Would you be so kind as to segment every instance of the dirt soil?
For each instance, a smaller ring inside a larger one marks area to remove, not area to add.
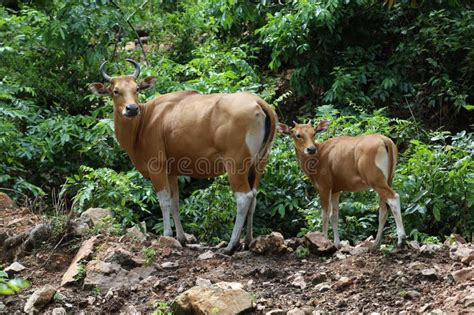
[[[249,251],[236,252],[232,257],[216,254],[214,258],[202,260],[197,257],[208,250],[218,251],[204,245],[177,249],[161,248],[149,241],[143,243],[124,236],[101,236],[96,247],[97,252],[105,251],[111,247],[122,247],[133,253],[136,258],[143,261],[143,249],[147,247],[156,250],[156,261],[152,264],[155,268],[151,275],[147,274],[138,283],[131,285],[125,283],[122,288],[105,292],[95,289],[84,289],[80,283],[67,287],[60,287],[61,278],[82,242],[78,239],[72,239],[53,249],[56,244],[39,250],[35,254],[17,260],[27,268],[17,276],[30,280],[31,287],[17,295],[0,298],[5,307],[3,314],[22,313],[27,299],[35,290],[49,283],[58,288],[55,298],[43,309],[42,313],[51,314],[54,308],[63,307],[70,313],[151,313],[161,307],[163,311],[171,304],[176,296],[195,285],[198,278],[209,279],[212,283],[221,281],[240,282],[253,297],[255,306],[253,313],[262,314],[275,309],[287,311],[299,307],[309,314],[313,311],[328,312],[399,312],[403,311],[420,312],[468,312],[473,309],[465,301],[467,296],[473,294],[474,280],[456,283],[450,273],[466,266],[450,258],[448,245],[426,254],[413,248],[391,253],[366,253],[354,256],[337,253],[330,257],[319,257],[312,255],[298,259],[293,252],[279,255],[259,255]],[[38,216],[24,211],[2,211],[0,221],[9,234],[23,232],[28,226],[39,223]],[[178,262],[178,267],[168,269],[161,265],[166,262]],[[434,273],[424,274],[419,270],[432,269]],[[1,260],[3,267],[8,266],[9,262]]]

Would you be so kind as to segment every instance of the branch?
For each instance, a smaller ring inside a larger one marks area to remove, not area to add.
[[[139,35],[135,28],[130,21],[130,19],[133,15],[133,14],[127,18],[126,21],[135,34],[139,44],[142,50],[143,55],[144,59],[146,65],[149,66],[149,65],[144,47]],[[110,3],[117,8],[122,15],[125,16],[125,15],[122,9],[116,4],[114,0],[110,0]],[[148,2],[149,1],[145,1],[142,5],[141,7]]]

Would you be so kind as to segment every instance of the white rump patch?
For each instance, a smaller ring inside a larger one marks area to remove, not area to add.
[[[256,120],[247,132],[246,136],[245,141],[250,153],[252,159],[252,163],[254,162],[258,155],[263,145],[265,134],[265,120],[266,114],[261,108]]]
[[[378,168],[382,171],[386,179],[388,180],[389,174],[389,159],[388,154],[389,154],[385,148],[385,146],[379,146],[377,150],[377,153],[375,159],[375,163]]]

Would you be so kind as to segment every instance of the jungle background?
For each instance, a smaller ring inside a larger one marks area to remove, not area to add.
[[[356,135],[378,132],[391,137],[399,147],[400,155],[393,188],[400,194],[404,224],[410,239],[426,242],[441,242],[453,232],[471,239],[474,225],[474,147],[473,122],[474,12],[471,1],[443,0],[436,1],[404,0],[383,2],[371,0],[318,0],[285,1],[189,0],[180,1],[114,0],[29,1],[3,0],[0,12],[0,189],[53,222],[60,234],[70,209],[78,213],[92,206],[112,209],[118,231],[145,220],[150,230],[161,233],[161,214],[153,186],[137,172],[114,138],[111,100],[95,98],[88,90],[88,83],[102,81],[98,69],[101,62],[109,60],[108,73],[123,74],[133,71],[124,59],[132,58],[142,63],[142,76],[153,75],[158,78],[156,88],[144,94],[142,100],[173,91],[192,89],[205,93],[247,91],[254,92],[276,107],[281,122],[316,122],[321,119],[331,120],[331,128],[316,141],[339,135]],[[298,167],[290,139],[278,134],[259,189],[255,223],[257,235],[279,230],[286,236],[295,236],[320,228],[320,208],[318,195]],[[233,197],[224,175],[214,180],[197,180],[181,177],[181,216],[187,232],[195,234],[199,240],[214,243],[229,239],[235,213]],[[375,192],[341,195],[340,237],[355,242],[375,234],[378,216]],[[389,243],[396,231],[390,215],[385,234]],[[146,60],[138,41],[138,36],[143,44]]]

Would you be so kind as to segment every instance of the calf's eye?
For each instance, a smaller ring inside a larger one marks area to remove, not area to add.
[[[301,138],[301,135],[300,134],[296,134],[297,139],[298,138]]]

